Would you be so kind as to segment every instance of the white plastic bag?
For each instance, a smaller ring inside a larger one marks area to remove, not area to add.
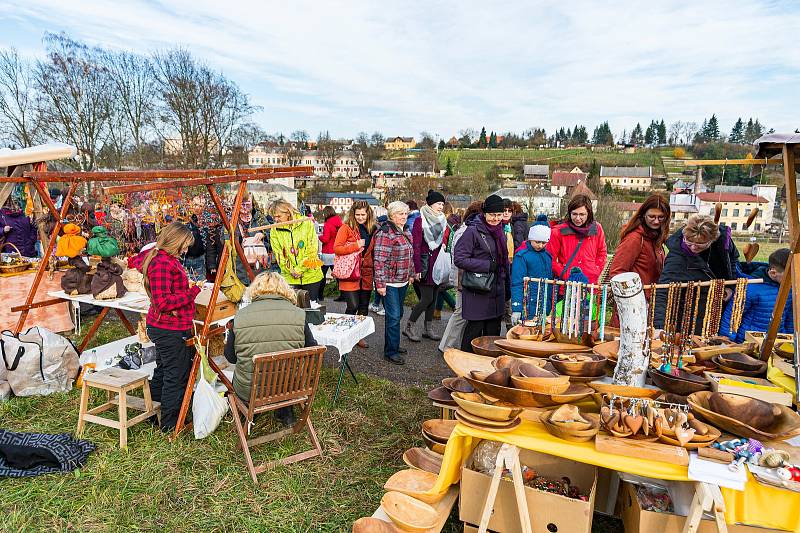
[[[76,348],[68,339],[43,327],[35,326],[16,336],[10,331],[3,331],[0,337],[0,362],[5,368],[5,377],[12,392],[17,396],[47,395],[56,392],[69,392],[79,370],[79,358]]]
[[[205,379],[204,365],[200,364],[200,379],[197,380],[192,403],[193,422],[194,434],[196,439],[201,439],[206,437],[215,431],[228,409],[228,402],[215,391],[214,386]]]
[[[452,261],[451,254],[444,249],[441,249],[433,266],[432,277],[433,282],[437,285],[441,285],[449,281],[452,265]]]

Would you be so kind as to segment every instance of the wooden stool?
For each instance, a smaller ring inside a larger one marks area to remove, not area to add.
[[[118,429],[120,433],[120,448],[127,448],[127,429],[132,426],[154,415],[160,419],[160,403],[152,401],[149,387],[147,374],[135,371],[114,367],[84,375],[81,393],[78,427],[76,432],[78,436],[82,435],[86,421]],[[108,401],[97,407],[88,410],[89,393],[91,387],[106,390],[108,394]],[[97,415],[113,408],[118,405],[118,420],[102,417]],[[144,398],[128,396],[127,392],[142,387]],[[128,408],[144,412],[128,420],[127,414]]]

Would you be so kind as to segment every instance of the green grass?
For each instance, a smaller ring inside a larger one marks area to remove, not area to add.
[[[767,262],[770,254],[775,251],[781,248],[789,248],[789,243],[783,243],[765,242],[759,239],[759,251],[753,260],[757,262]],[[745,245],[750,241],[744,240],[735,240],[735,243],[741,255],[740,260],[744,261],[743,252]]]
[[[128,451],[118,450],[118,434],[110,428],[89,424],[84,437],[98,444],[84,469],[72,473],[0,481],[0,531],[349,531],[355,519],[373,514],[383,494],[382,486],[391,474],[404,467],[401,456],[408,447],[421,445],[420,424],[436,414],[422,391],[360,374],[358,387],[348,379],[336,407],[330,405],[338,373],[329,367],[323,370],[312,418],[326,455],[261,474],[259,486],[253,486],[239,450],[231,416],[227,416],[214,434],[198,442],[189,431],[172,444],[159,431],[143,423],[130,429]],[[52,433],[73,432],[77,422],[79,394],[76,390],[68,393],[29,398],[15,398],[0,405],[0,419],[5,429]],[[305,435],[257,447],[254,460],[274,459],[311,447]],[[127,334],[118,322],[108,321],[95,342],[106,342]],[[457,520],[452,517],[445,531],[461,531]],[[265,418],[259,423],[274,426],[274,422]]]

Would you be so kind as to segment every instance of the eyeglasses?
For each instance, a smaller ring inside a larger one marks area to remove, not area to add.
[[[684,236],[683,241],[686,246],[692,250],[704,250],[710,247],[713,241],[708,241],[704,243],[698,243],[690,241]]]

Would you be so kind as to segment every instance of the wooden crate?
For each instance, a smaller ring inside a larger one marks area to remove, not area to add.
[[[237,308],[235,304],[227,299],[224,294],[220,290],[212,313],[211,321],[215,321],[232,316],[236,313]],[[212,290],[202,290],[195,299],[195,313],[194,318],[201,321],[205,319],[211,295]]]

